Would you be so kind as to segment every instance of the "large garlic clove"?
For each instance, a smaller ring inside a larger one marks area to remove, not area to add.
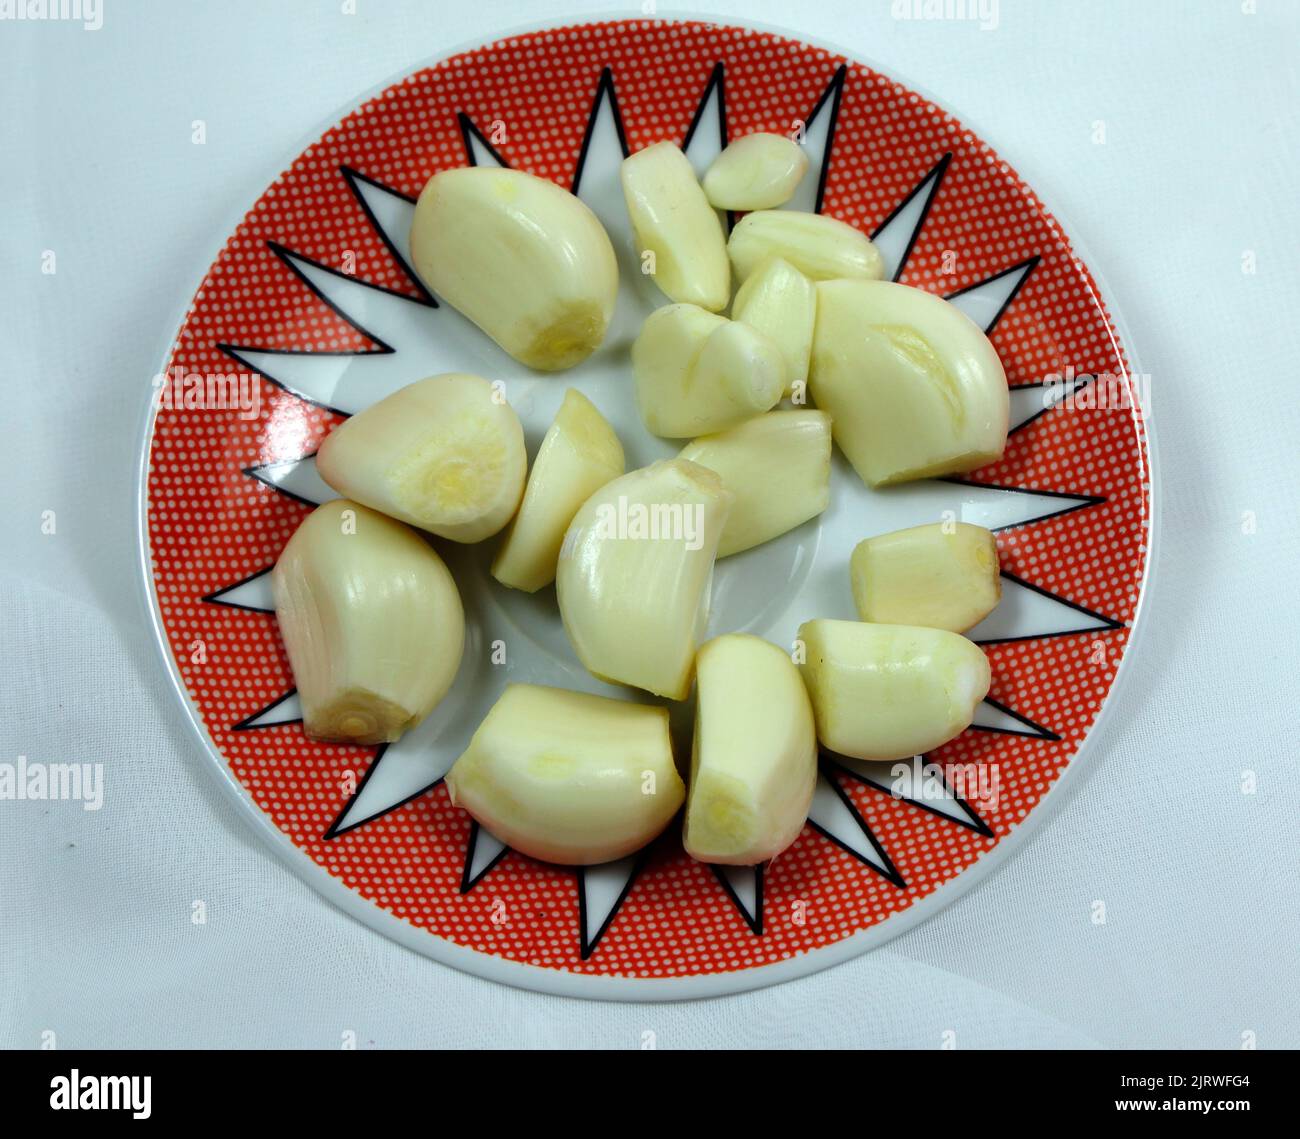
[[[724,432],[699,438],[686,446],[679,456],[715,471],[736,497],[717,548],[719,558],[745,550],[781,535],[824,511],[829,503],[830,454],[832,437],[830,417],[817,409],[777,410],[754,418]]]
[[[727,248],[738,281],[744,281],[770,257],[782,257],[812,281],[843,278],[880,279],[884,274],[883,260],[873,243],[854,227],[827,216],[788,210],[750,212],[733,227]]]
[[[392,741],[426,717],[448,691],[459,668],[464,642],[463,610],[455,584],[444,563],[424,539],[400,523],[355,502],[335,500],[320,506],[301,523],[279,557],[271,577],[276,614],[301,703],[305,732],[314,739],[362,744]]]
[[[752,865],[775,857],[796,839],[806,819],[817,779],[817,747],[811,703],[798,671],[785,653],[761,638],[731,633],[704,644],[697,657],[698,699],[684,845],[694,858],[711,863]]]
[[[614,311],[619,272],[612,244],[597,217],[581,200],[549,181],[518,170],[470,166],[440,172],[430,179],[417,201],[411,233],[411,251],[416,270],[434,293],[469,318],[513,357],[528,366],[546,371],[562,370],[578,363],[600,346]]]
[[[725,308],[730,298],[730,269],[722,224],[700,186],[691,163],[674,143],[660,142],[625,158],[621,168],[622,186],[640,257],[652,257],[649,267],[655,283],[672,301],[695,304],[712,312]]]
[[[408,385],[336,427],[325,440],[316,456],[320,477],[341,494],[429,532],[458,542],[475,543],[500,531],[512,519],[523,493],[528,455],[519,418],[494,385],[475,375],[448,373]]]
[[[597,677],[681,701],[690,691],[695,653],[707,627],[712,573],[717,547],[733,498],[715,472],[680,459],[662,461],[619,477],[596,492],[578,511],[564,539],[556,579],[559,608],[564,627],[580,661]]]
[[[820,742],[834,752],[865,760],[893,760],[922,754],[942,745],[967,729],[990,684],[990,669],[984,653],[968,639],[945,630],[820,619],[807,622],[799,629],[800,670],[812,700]]]
[[[960,633],[972,628],[995,608],[1001,597],[998,550],[994,535],[986,528],[966,523],[932,523],[879,535],[862,541],[853,551],[850,561],[852,591],[862,621],[938,628]]]
[[[817,285],[817,317],[808,389],[816,404],[833,416],[835,439],[861,477],[872,487],[968,471],[1001,458],[1007,438],[1009,401],[1006,377],[996,352],[980,328],[948,301],[917,289],[887,282],[829,281]]]
[[[575,389],[569,389],[554,421],[544,437],[529,476],[522,503],[507,533],[490,571],[503,585],[532,593],[553,582],[563,537],[577,510],[597,489],[625,472],[624,452],[616,433],[588,398]]]
[[[778,346],[786,366],[785,396],[793,394],[796,384],[806,383],[815,325],[816,291],[812,282],[781,257],[770,257],[751,274],[737,292],[732,308],[732,319],[750,326],[764,334]]]
[[[684,787],[673,762],[666,709],[529,684],[508,684],[445,779],[450,797],[504,844],[534,858],[563,864],[590,865],[617,859],[644,847],[668,825],[684,799]]]
[[[801,147],[787,136],[761,132],[745,136],[726,146],[705,174],[702,184],[709,201],[717,208],[740,211],[766,210],[780,206],[791,198],[808,169],[808,159]]]
[[[763,334],[745,324],[730,321],[692,305],[668,305],[650,314],[631,350],[637,403],[646,427],[653,433],[668,438],[687,438],[724,429],[773,407],[781,398],[786,372],[779,348]]]

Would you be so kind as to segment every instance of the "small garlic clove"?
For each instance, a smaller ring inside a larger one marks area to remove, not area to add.
[[[459,542],[476,543],[500,531],[512,518],[523,494],[527,457],[522,428],[518,417],[493,384],[475,375],[448,373],[408,385],[336,427],[324,441],[317,455],[317,468],[325,482],[341,494],[429,532]]]
[[[798,671],[784,652],[760,638],[731,633],[705,643],[697,657],[698,701],[689,792],[683,842],[690,856],[708,863],[751,865],[776,857],[792,843],[804,826],[817,779],[817,747],[811,703]]]
[[[618,859],[639,850],[665,829],[684,800],[684,786],[673,762],[666,709],[529,684],[509,684],[445,778],[451,800],[512,849],[541,860],[570,865],[591,865]]]
[[[518,513],[510,525],[491,569],[492,575],[505,586],[533,593],[554,581],[563,536],[579,507],[599,488],[625,472],[623,447],[613,429],[586,396],[575,389],[569,389],[554,421],[544,437],[531,471]]]
[[[800,669],[814,707],[818,738],[825,747],[844,756],[870,760],[893,760],[924,754],[955,738],[971,724],[976,708],[987,693],[990,681],[989,662],[979,647],[958,634],[938,629],[820,619],[807,622],[799,630]]]
[[[669,305],[650,314],[632,348],[632,360],[637,402],[646,427],[654,434],[670,438],[686,438],[724,429],[773,407],[780,399],[786,372],[779,348],[763,334],[745,324],[727,320],[692,305]]]
[[[733,302],[732,317],[764,334],[778,346],[786,366],[785,396],[793,395],[796,384],[806,384],[815,325],[816,307],[816,290],[814,284],[790,263],[779,257],[768,257],[742,284]]]
[[[707,627],[713,567],[719,538],[734,497],[714,472],[680,459],[662,461],[626,474],[602,487],[581,507],[569,527],[561,550],[556,581],[559,609],[567,635],[580,661],[594,675],[609,682],[630,685],[680,701],[690,693],[695,653]]]
[[[618,268],[612,244],[597,217],[581,200],[549,181],[518,170],[472,166],[439,172],[428,181],[417,202],[411,233],[413,265],[432,291],[476,324],[516,360],[544,372],[570,368],[588,356],[601,344],[613,314],[618,285]]]
[[[710,334],[698,356],[691,374],[692,389],[688,397],[698,405],[693,411],[692,418],[699,422],[703,408],[708,407],[707,429],[715,429],[770,409],[780,400],[784,385],[784,364],[778,347],[766,336],[750,326],[729,320],[725,325]]]
[[[808,390],[817,406],[833,415],[835,440],[864,481],[874,487],[968,471],[1000,459],[1006,443],[1009,409],[1006,377],[996,352],[983,331],[951,303],[922,290],[887,282],[829,281],[817,285],[817,316]]]
[[[681,451],[679,456],[715,471],[736,497],[719,542],[718,557],[726,557],[773,539],[823,512],[828,507],[832,432],[830,417],[818,409],[776,410],[748,420],[729,430],[694,440]]]
[[[683,405],[693,391],[692,378],[694,365],[709,336],[726,325],[726,319],[694,305],[677,304],[663,307],[650,314],[633,344],[631,354],[636,401],[643,421],[648,430],[657,435],[667,435],[689,417],[690,408]]]
[[[360,744],[391,742],[425,718],[447,693],[459,668],[464,642],[463,610],[454,581],[438,554],[415,531],[356,502],[334,499],[307,516],[286,545],[272,572],[272,588],[277,618],[303,710],[304,730],[313,739]]]
[[[711,203],[719,209],[750,211],[770,209],[780,206],[792,197],[808,168],[808,159],[801,147],[787,136],[761,132],[745,136],[727,145],[705,174],[703,188]]]
[[[730,298],[730,269],[722,224],[700,186],[691,163],[674,143],[661,142],[630,155],[621,166],[621,181],[638,251],[659,289],[674,302],[690,303],[715,312],[725,308]]]
[[[932,523],[879,535],[862,541],[853,551],[850,561],[852,591],[862,621],[930,627],[961,633],[973,627],[995,608],[1001,597],[998,551],[995,536],[986,528],[966,523]]]
[[[873,243],[855,228],[828,216],[789,210],[769,210],[749,213],[733,227],[727,248],[737,280],[744,283],[769,257],[781,257],[813,281],[843,278],[880,279],[884,274],[883,260]]]

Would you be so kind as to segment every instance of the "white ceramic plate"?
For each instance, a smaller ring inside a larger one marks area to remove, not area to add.
[[[170,672],[222,781],[303,878],[357,918],[433,958],[502,981],[565,994],[647,1000],[712,995],[798,976],[862,951],[932,912],[1006,855],[1078,756],[1122,669],[1146,576],[1151,536],[1151,464],[1137,381],[1098,287],[1061,228],[1020,176],[950,114],[878,70],[785,35],[695,22],[616,21],[530,32],[452,56],[370,95],[304,150],[246,213],[205,275],[162,367],[171,406],[152,401],[142,469],[142,545],[151,606]],[[639,856],[579,872],[539,864],[508,850],[450,805],[440,780],[506,681],[533,681],[630,698],[590,677],[571,653],[548,590],[532,597],[499,588],[485,573],[493,549],[441,546],[461,586],[469,619],[466,658],[450,696],[419,729],[385,749],[346,748],[306,740],[270,604],[266,572],[310,505],[334,496],[316,475],[312,455],[332,425],[406,383],[442,371],[473,371],[504,382],[534,451],[569,385],[587,393],[620,433],[632,468],[678,450],[644,431],[631,400],[627,344],[661,297],[637,270],[616,171],[625,151],[671,138],[702,170],[729,137],[800,126],[812,164],[791,206],[828,212],[872,234],[897,280],[948,296],[988,330],[1010,377],[1013,431],[1004,461],[966,477],[869,491],[837,455],[829,511],[783,538],[718,564],[711,629],[750,631],[785,646],[808,617],[853,617],[846,558],[862,537],[952,515],[996,529],[1005,570],[1003,604],[970,635],[988,646],[994,684],[972,730],[902,774],[887,765],[825,761],[808,826],[793,847],[767,868],[706,868],[683,855],[676,826]],[[530,374],[420,285],[408,268],[407,237],[414,197],[432,172],[465,163],[516,165],[570,187],[600,214],[627,263],[617,318],[604,349],[561,376]]]

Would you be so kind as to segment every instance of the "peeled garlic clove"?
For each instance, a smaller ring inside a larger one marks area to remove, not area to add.
[[[523,500],[492,566],[492,575],[503,585],[533,593],[554,581],[563,536],[579,507],[599,488],[625,472],[624,450],[612,428],[588,398],[575,389],[568,389],[558,414],[543,439],[527,483]]]
[[[934,523],[896,531],[864,540],[854,549],[850,562],[852,589],[858,613],[863,621],[937,628],[960,633],[972,628],[995,608],[1001,597],[998,551],[994,535],[985,528],[966,523]]]
[[[673,762],[666,709],[536,685],[508,684],[445,779],[451,799],[508,846],[534,858],[563,864],[588,865],[619,859],[645,846],[666,827],[684,800],[684,787]]]
[[[763,334],[745,324],[726,320],[693,305],[679,305],[661,307],[649,316],[631,350],[638,407],[647,428],[654,434],[671,438],[686,438],[727,428],[772,407],[780,400],[785,378],[785,365],[778,347]]]
[[[736,497],[718,547],[718,558],[737,553],[777,537],[824,511],[829,503],[830,454],[832,437],[830,416],[818,410],[777,410],[756,417],[726,431],[698,439],[684,447],[679,456],[715,471]]]
[[[807,157],[799,145],[784,135],[760,132],[742,137],[726,147],[706,172],[702,185],[710,203],[720,209],[751,211],[770,209],[782,205],[791,198],[808,168]]]
[[[817,285],[817,316],[808,388],[814,402],[833,416],[835,440],[864,481],[875,486],[968,471],[1000,459],[1006,444],[1009,408],[1007,381],[997,353],[980,328],[949,302],[921,290],[888,282],[830,281]]]
[[[968,727],[990,684],[988,660],[979,648],[961,635],[938,629],[821,619],[805,623],[799,630],[801,672],[813,704],[819,741],[833,752],[864,760],[892,760],[923,754],[953,739]]]
[[[662,461],[622,476],[597,491],[578,511],[564,539],[557,572],[557,598],[564,627],[580,661],[597,677],[681,701],[690,691],[695,653],[707,627],[712,573],[718,543],[733,497],[713,471],[679,459]]]
[[[621,181],[637,247],[642,258],[653,255],[653,279],[662,292],[675,302],[691,303],[712,311],[723,310],[730,298],[730,276],[725,237],[720,220],[699,185],[692,164],[673,143],[661,142],[632,154],[622,162]]]
[[[448,373],[408,385],[334,428],[316,455],[320,477],[341,494],[429,532],[458,542],[475,543],[500,531],[514,515],[523,493],[527,461],[522,425],[512,408],[487,380],[470,374]]]
[[[750,326],[764,334],[778,346],[786,366],[785,396],[792,395],[795,383],[806,383],[815,324],[816,306],[816,291],[812,282],[781,257],[769,257],[751,274],[737,292],[732,308],[732,319]]]
[[[433,292],[471,320],[516,360],[542,371],[562,370],[578,363],[600,346],[614,311],[619,272],[612,244],[597,217],[581,200],[549,181],[518,170],[472,166],[439,172],[428,181],[416,204],[411,234],[411,250],[415,269]]]
[[[854,227],[827,216],[790,210],[772,210],[749,213],[733,227],[727,248],[737,279],[743,282],[771,256],[782,257],[812,281],[842,278],[879,279],[884,276],[883,260],[873,243]]]
[[[708,417],[716,428],[745,417],[768,410],[778,402],[784,389],[784,364],[778,347],[765,335],[750,326],[734,321],[729,321],[708,337],[692,369],[690,398],[703,407],[709,406]],[[690,416],[698,421],[703,416],[698,410]]]
[[[806,819],[817,777],[817,746],[812,708],[800,674],[784,651],[755,636],[734,634],[718,637],[704,645],[697,656],[698,703],[684,841],[690,856],[709,863],[752,865],[775,857],[796,839]]]
[[[336,499],[319,507],[301,523],[279,557],[271,576],[276,614],[303,710],[304,730],[313,739],[360,744],[391,742],[424,719],[448,691],[459,668],[464,644],[463,610],[455,584],[443,561],[424,539],[400,523],[354,502]]]

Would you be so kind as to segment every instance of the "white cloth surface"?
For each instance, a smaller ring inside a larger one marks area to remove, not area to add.
[[[1152,379],[1163,514],[1160,553],[1140,650],[1091,760],[1062,807],[1008,864],[935,918],[873,953],[801,981],[721,1000],[650,1006],[546,998],[465,976],[401,948],[335,910],[275,860],[220,791],[165,679],[138,598],[134,515],[142,404],[174,318],[231,222],[325,118],[376,83],[454,48],[526,25],[609,11],[604,2],[431,4],[413,0],[314,0],[217,4],[103,0],[103,28],[0,22],[0,306],[4,367],[0,758],[105,764],[105,805],[94,813],[73,802],[0,804],[0,1046],[74,1046],[335,1047],[352,1031],[362,1047],[493,1045],[639,1047],[650,1030],[659,1047],[840,1046],[970,1046],[1240,1047],[1247,1032],[1264,1048],[1300,1045],[1296,678],[1300,678],[1300,630],[1289,591],[1300,561],[1297,231],[1300,5],[1283,0],[1128,3],[1001,1],[994,31],[965,20],[896,20],[892,0],[710,2],[712,16],[791,26],[922,85],[1003,152],[1080,235],[1129,326],[1133,350]],[[207,120],[207,145],[190,145],[191,120]],[[208,903],[207,924],[190,922],[194,899]],[[57,274],[40,272],[45,249],[57,251]],[[56,511],[57,533],[41,533],[45,510]],[[1093,901],[1105,900],[1107,923],[1092,922]]]

